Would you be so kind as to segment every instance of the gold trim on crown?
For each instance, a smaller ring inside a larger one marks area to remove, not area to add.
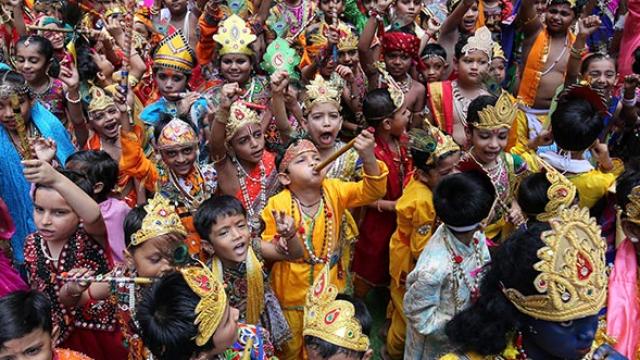
[[[631,191],[627,197],[629,201],[625,208],[625,213],[628,220],[636,224],[640,224],[640,185],[633,187]]]
[[[144,207],[146,214],[142,222],[141,229],[134,233],[131,237],[130,246],[138,246],[152,238],[171,233],[174,233],[186,236],[187,232],[180,219],[174,207],[167,198],[163,197],[160,193],[157,193]]]
[[[123,15],[126,14],[126,9],[119,5],[115,5],[115,6],[110,7],[106,10],[104,14],[104,18],[107,19],[111,16],[114,15],[119,14]]]
[[[495,42],[493,43],[492,54],[493,55],[492,57],[493,59],[498,58],[502,58],[500,59],[506,60],[506,57],[500,43],[499,42]]]
[[[485,26],[484,26],[477,29],[474,35],[469,37],[466,44],[462,47],[462,52],[466,55],[473,51],[481,51],[485,53],[490,59],[492,58],[493,42],[491,31]]]
[[[101,88],[97,86],[92,86],[89,90],[90,95],[91,99],[88,105],[87,109],[88,113],[105,110],[107,108],[111,106],[115,106],[115,103],[112,97],[108,94]]]
[[[195,292],[201,299],[195,309],[196,318],[194,324],[198,326],[198,333],[195,339],[196,346],[203,346],[210,340],[218,327],[221,321],[227,306],[227,296],[223,285],[206,265],[200,263],[200,266],[193,266],[180,269],[181,274],[193,292]]]
[[[558,213],[563,207],[567,208],[571,206],[575,198],[577,190],[575,185],[553,167],[540,158],[537,158],[538,162],[546,171],[546,178],[551,184],[547,191],[548,203],[545,205],[544,212],[537,215],[536,219],[543,222],[548,221]]]
[[[588,208],[575,207],[563,209],[549,222],[552,229],[543,233],[541,239],[545,245],[536,252],[539,260],[533,268],[541,273],[534,279],[534,285],[539,294],[526,296],[512,288],[504,289],[503,293],[520,312],[533,318],[547,321],[560,322],[574,320],[598,314],[604,305],[607,297],[607,280],[605,258],[606,242],[601,236],[601,231],[594,218],[590,218]]]
[[[484,130],[494,130],[502,128],[510,129],[517,113],[517,107],[507,92],[503,90],[502,93],[498,99],[495,106],[489,105],[480,111],[478,115],[480,121],[472,123],[473,127]]]
[[[359,40],[357,36],[351,31],[350,30],[343,36],[341,36],[337,45],[338,51],[343,52],[353,50],[357,50],[358,48],[358,44]]]
[[[252,31],[247,24],[242,18],[235,14],[230,16],[223,22],[218,31],[213,37],[214,41],[221,45],[221,47],[218,53],[221,56],[233,53],[251,56],[255,53],[249,46],[252,42],[256,40],[256,36],[250,32]]]
[[[330,267],[327,263],[309,290],[304,311],[304,319],[303,336],[313,336],[340,347],[359,352],[366,352],[369,347],[369,338],[362,333],[362,326],[355,317],[355,308],[351,302],[344,300],[336,300],[338,289],[330,283]]]
[[[228,143],[242,127],[248,124],[261,124],[261,120],[257,113],[245,105],[244,101],[239,100],[233,103],[230,108],[228,120],[225,127],[225,138]]]
[[[454,141],[452,137],[448,135],[443,132],[437,127],[432,125],[429,121],[425,119],[425,126],[436,142],[436,147],[430,160],[434,164],[441,156],[451,152],[459,151],[461,150],[458,144]]]
[[[188,44],[187,40],[181,31],[177,31],[171,35],[166,37],[160,42],[156,51],[153,57],[153,66],[163,67],[173,69],[188,74],[190,74],[195,65],[195,54]]]
[[[310,81],[306,88],[304,105],[307,112],[316,104],[328,102],[336,104],[336,106],[340,107],[340,94],[337,88],[335,88],[331,82],[327,81],[319,74],[317,74],[314,80]]]
[[[404,103],[405,95],[398,83],[396,82],[388,72],[384,63],[382,62],[375,62],[374,66],[380,73],[384,80],[388,84],[387,90],[388,90],[394,104],[395,108],[394,112],[398,111]]]

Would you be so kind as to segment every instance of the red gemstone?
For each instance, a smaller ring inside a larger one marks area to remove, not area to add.
[[[463,259],[463,257],[458,255],[455,255],[453,259],[455,263],[459,264],[462,263]]]
[[[301,225],[298,229],[298,233],[301,234],[305,234],[305,228],[302,226]]]
[[[332,218],[332,212],[328,211],[330,212],[327,212],[326,216],[329,218]]]

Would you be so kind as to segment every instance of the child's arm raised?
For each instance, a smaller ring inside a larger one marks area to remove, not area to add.
[[[464,0],[456,6],[454,10],[449,14],[443,22],[439,30],[440,31],[439,40],[452,36],[456,31],[460,23],[462,23],[464,15],[468,10],[477,0]]]
[[[93,199],[74,183],[62,174],[57,171],[49,164],[41,160],[26,160],[21,162],[24,166],[23,173],[27,181],[44,185],[57,191],[66,201],[82,221],[85,231],[104,248],[108,248],[106,228],[99,206]]]
[[[586,42],[589,36],[601,26],[601,19],[596,15],[590,15],[592,16],[582,17],[578,20],[578,33],[575,41],[570,51],[570,55],[567,67],[567,71],[565,77],[565,87],[575,84],[580,73],[580,65],[582,62],[582,56],[587,53]]]
[[[274,238],[277,242],[262,241],[261,245],[262,249],[262,256],[265,260],[273,262],[287,260],[295,260],[304,256],[304,250],[299,238],[294,219],[286,214],[282,211],[270,211],[276,226],[276,234]]]
[[[280,136],[284,143],[287,142],[291,134],[292,128],[289,122],[284,97],[284,92],[287,91],[289,80],[288,72],[283,71],[276,71],[271,77],[271,92],[272,96],[271,101],[272,110],[276,120],[276,125],[279,132]]]

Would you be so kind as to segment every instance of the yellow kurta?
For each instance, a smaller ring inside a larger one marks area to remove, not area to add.
[[[513,154],[519,155],[526,162],[530,172],[539,172],[540,170],[536,152],[528,147],[529,139],[529,125],[526,113],[520,109],[517,112],[516,118],[512,127],[511,128],[509,136],[509,144],[507,147],[507,151]],[[549,119],[548,114],[543,116],[539,117],[545,128],[549,124]]]
[[[271,282],[274,293],[279,300],[292,331],[293,338],[287,345],[280,359],[302,359],[302,326],[303,308],[307,292],[324,264],[311,265],[309,254],[305,254],[304,260],[296,262],[283,261],[274,264],[271,274]],[[386,192],[386,181],[388,170],[383,162],[377,161],[382,174],[378,176],[371,176],[364,174],[363,180],[358,182],[344,182],[334,179],[325,179],[322,184],[323,190],[331,211],[333,223],[332,229],[333,233],[328,237],[327,242],[331,242],[331,248],[334,253],[341,251],[342,245],[336,243],[340,236],[341,227],[339,221],[348,209],[367,205],[383,197]],[[272,241],[276,232],[276,226],[272,211],[283,211],[294,218],[296,225],[301,222],[299,210],[293,201],[291,192],[287,189],[270,198],[262,213],[262,217],[266,226],[262,236],[264,241]],[[325,240],[325,233],[326,215],[322,213],[317,217],[313,232],[312,242],[316,257],[323,258],[327,256],[327,246],[323,247]],[[332,284],[338,287],[339,291],[343,290],[346,284],[346,276],[338,276],[338,266],[333,266],[330,273]],[[349,252],[342,251],[343,256]],[[323,253],[319,253],[320,249],[324,249]]]
[[[591,208],[606,194],[608,190],[615,181],[618,175],[614,173],[604,173],[598,170],[593,170],[591,171],[575,175],[567,175],[567,177],[577,188],[579,196],[579,205],[582,207],[586,207]]]
[[[402,195],[398,200],[396,205],[397,221],[397,228],[390,240],[390,273],[392,280],[390,284],[391,301],[389,305],[388,312],[391,322],[386,341],[387,351],[392,359],[402,359],[406,334],[406,320],[403,309],[403,300],[406,290],[405,285],[406,277],[413,269],[418,258],[431,236],[436,226],[436,215],[433,203],[433,194],[429,187],[414,177],[412,177],[407,184]]]

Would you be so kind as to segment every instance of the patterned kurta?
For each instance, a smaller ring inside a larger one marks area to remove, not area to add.
[[[453,350],[444,332],[444,328],[447,322],[470,304],[471,292],[465,278],[473,285],[481,268],[490,261],[490,257],[485,237],[482,232],[477,232],[474,238],[478,240],[478,255],[475,255],[475,247],[473,243],[467,246],[457,240],[448,228],[443,223],[435,232],[425,247],[419,258],[415,268],[407,277],[404,307],[408,325],[404,359],[411,360],[428,360],[435,359]],[[463,258],[460,265],[466,278],[455,276],[453,257],[448,247],[449,245],[455,254]]]

